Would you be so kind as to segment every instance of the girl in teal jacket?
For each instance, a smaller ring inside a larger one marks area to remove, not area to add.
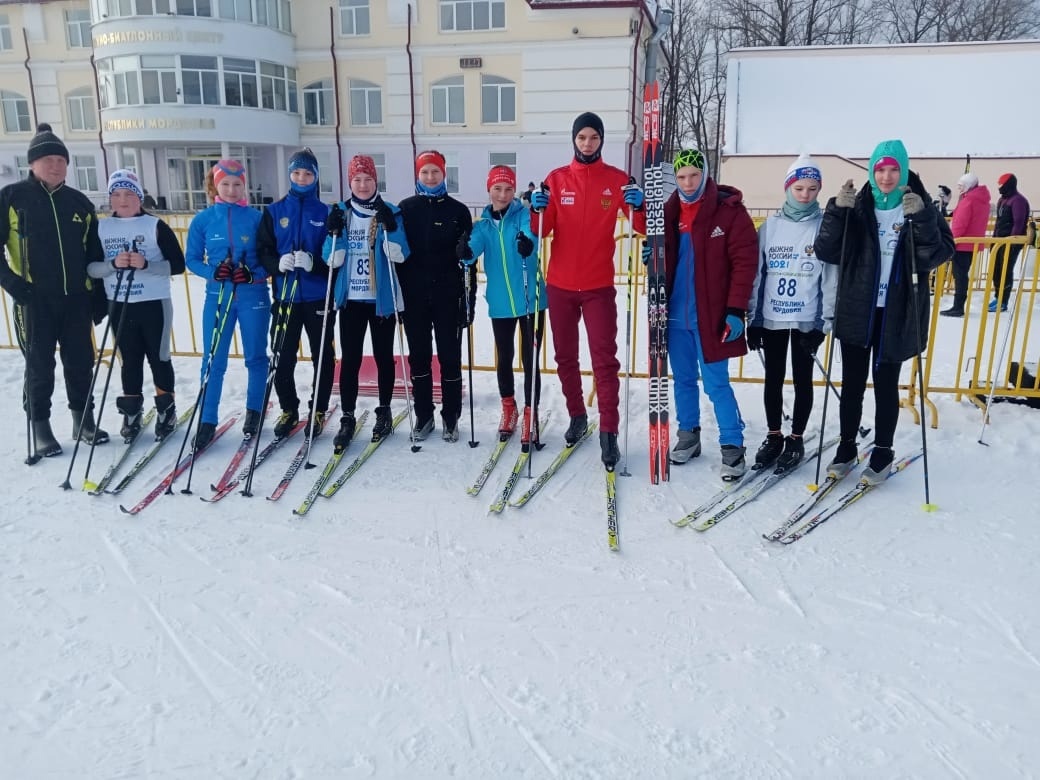
[[[521,358],[524,371],[524,410],[521,442],[528,445],[532,439],[532,411],[533,399],[540,398],[540,376],[534,373],[533,349],[535,342],[541,343],[547,301],[544,281],[540,272],[537,247],[532,237],[529,212],[515,196],[516,175],[508,166],[495,166],[489,173],[487,181],[490,201],[469,237],[463,236],[458,247],[459,260],[470,266],[482,255],[486,281],[486,295],[497,351],[497,376],[502,405],[502,416],[499,429],[500,436],[512,435],[519,417],[515,396],[513,365],[517,324],[521,334]],[[537,442],[537,424],[533,438]]]

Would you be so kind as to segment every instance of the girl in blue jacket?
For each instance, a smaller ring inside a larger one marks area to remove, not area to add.
[[[215,203],[195,216],[189,227],[185,257],[187,266],[191,272],[208,280],[203,315],[203,342],[206,350],[201,367],[201,376],[205,379],[211,352],[213,362],[202,403],[200,422],[193,447],[200,451],[211,441],[215,433],[224,376],[235,325],[237,321],[248,374],[244,436],[254,436],[259,429],[268,368],[267,341],[271,304],[268,288],[268,276],[257,255],[256,237],[261,218],[260,212],[247,206],[245,169],[239,161],[224,159],[212,167],[211,174],[216,193]],[[218,310],[223,324],[218,344],[212,349],[213,334],[218,327]]]
[[[519,417],[515,398],[513,364],[517,324],[520,328],[521,358],[524,371],[524,409],[521,442],[526,445],[538,439],[537,409],[532,416],[532,397],[540,398],[540,375],[534,372],[533,350],[535,339],[541,344],[547,302],[544,281],[540,273],[537,247],[532,239],[529,212],[515,196],[516,179],[514,171],[507,166],[494,166],[489,173],[487,181],[490,202],[469,236],[460,238],[457,253],[460,261],[469,266],[476,262],[476,257],[483,255],[486,280],[486,296],[497,350],[497,377],[502,404],[499,433],[502,438],[512,435]]]
[[[334,288],[335,305],[339,311],[341,357],[340,386],[342,410],[341,425],[333,443],[337,450],[344,449],[353,437],[356,427],[355,411],[358,392],[358,376],[362,362],[365,331],[370,330],[373,353],[377,368],[379,402],[371,441],[378,441],[393,432],[390,406],[395,381],[394,338],[397,312],[403,311],[404,306],[394,264],[403,263],[410,253],[399,210],[395,205],[384,201],[378,193],[375,162],[370,156],[356,155],[349,162],[347,171],[351,198],[333,207],[327,226],[329,232],[322,253],[331,269],[339,269]]]

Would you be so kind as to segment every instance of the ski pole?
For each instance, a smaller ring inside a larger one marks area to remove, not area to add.
[[[244,487],[240,494],[247,497],[252,497],[251,486],[258,456],[259,444],[271,393],[289,321],[291,317],[295,295],[298,286],[299,272],[297,268],[293,273],[292,286],[288,286],[289,276],[284,274],[279,299],[278,316],[272,334],[272,357],[269,364],[269,370],[261,407],[263,411],[255,439]]]
[[[920,404],[920,420],[922,443],[922,456],[925,497],[924,511],[935,511],[938,507],[930,502],[930,495],[928,465],[927,436],[926,432],[927,426],[923,362],[920,354],[921,348],[920,308],[918,297],[919,278],[916,272],[916,256],[914,230],[912,217],[908,216],[905,221],[908,228],[908,237],[909,252],[906,260],[907,270],[912,281],[912,308],[914,320],[915,342],[918,355],[918,388]]]
[[[811,356],[815,364],[820,370],[824,377],[826,385],[837,399],[840,405],[841,395],[834,385],[826,368],[813,351]],[[860,425],[858,431],[861,438],[866,439],[869,435],[872,429]]]
[[[541,448],[540,436],[537,432],[539,427],[538,417],[540,348],[539,327],[540,282],[544,277],[542,270],[542,248],[544,212],[540,215],[538,223],[536,249],[538,253],[537,270],[535,282],[535,292],[534,321],[531,331],[532,357],[533,361],[532,384],[532,419],[531,440],[528,447],[529,456],[527,464],[528,478],[533,478],[533,453]],[[547,193],[549,189],[543,180],[538,188],[540,192]]]
[[[113,358],[110,363],[100,401],[98,414],[95,423],[96,428],[100,426],[103,413],[109,389],[115,361],[115,352],[119,347],[122,332],[127,316],[126,309],[134,280],[135,270],[132,266],[126,280],[126,288],[122,302],[123,306],[115,332],[113,342]],[[96,441],[92,440],[84,475],[84,490],[92,489],[92,485],[88,478],[96,447]],[[110,305],[109,316],[110,320],[115,310],[115,298]],[[120,290],[119,281],[119,275],[117,275],[116,294]],[[135,240],[132,250],[136,253],[137,249]],[[70,463],[70,473],[72,468]]]
[[[200,411],[204,403],[213,361],[218,346],[231,308],[234,302],[235,290],[232,284],[232,293],[225,304],[224,300],[227,282],[220,282],[220,288],[217,298],[214,319],[214,325],[209,349],[205,359],[206,369],[200,384],[200,389],[195,401],[175,463],[179,463],[183,455],[188,442],[192,437],[193,429],[197,432],[201,419]],[[168,495],[173,493],[173,481],[164,493]],[[193,441],[192,449],[193,454],[197,454]]]
[[[91,407],[93,403],[93,394],[111,327],[111,322],[115,300],[109,302],[108,312],[100,346],[88,389],[85,404],[78,429],[74,431],[75,439],[72,455],[65,480],[60,486],[66,491],[72,488],[70,479],[78,453],[83,425],[87,413],[91,411]],[[117,291],[122,284],[124,269],[118,269],[116,279]],[[129,251],[129,245],[124,245],[124,251]],[[98,426],[95,420],[95,432]],[[126,319],[121,318],[121,323]],[[114,364],[114,359],[110,366]]]
[[[305,469],[312,469],[317,466],[309,460],[314,438],[313,433],[313,428],[317,412],[318,399],[324,367],[324,356],[326,345],[326,337],[331,304],[331,297],[333,282],[333,271],[329,268],[322,317],[322,325],[317,368],[314,372],[313,384],[311,392],[311,411],[308,428],[306,433],[307,445],[305,460]],[[331,249],[335,251],[336,236],[334,235],[332,240]]]
[[[32,344],[33,338],[29,304],[20,305],[15,303],[16,332],[23,347],[26,365],[23,377],[23,398],[25,402],[26,418],[26,435],[27,455],[24,464],[32,466],[39,462],[42,456],[36,451],[35,440],[35,422],[33,412],[34,408],[32,395],[29,385],[29,373],[32,362]],[[28,238],[26,231],[27,220],[25,211],[21,209],[17,211],[18,227],[18,240],[20,259],[20,275],[22,282],[28,284],[30,277],[29,269]]]
[[[1007,322],[996,364],[997,370],[1001,370],[1009,341],[1014,319],[1014,314],[1018,299],[1017,295],[1009,306]],[[984,440],[984,435],[989,419],[989,411],[995,391],[995,376],[988,376],[989,391],[987,396],[982,425],[979,434],[978,443],[984,446],[990,446]],[[1028,252],[1028,245],[1023,252],[1024,259]]]
[[[401,307],[398,302],[399,285],[390,257],[388,234],[384,231],[383,239],[384,253],[387,259],[388,277],[390,283],[397,326],[397,336],[399,363],[405,395],[407,413],[409,422],[411,446],[411,452],[416,453],[421,450],[421,445],[414,440],[415,425],[413,414],[409,382],[409,376],[406,372],[404,357],[404,347],[403,324],[401,318]]]
[[[837,314],[841,291],[841,282],[843,269],[846,258],[847,239],[850,209],[846,208],[843,221],[838,268],[836,277],[835,304],[834,316],[832,322],[832,333],[836,335],[838,319]],[[826,425],[829,395],[825,393],[822,412],[818,450],[822,455]],[[816,463],[816,471],[815,480],[810,488],[814,493],[819,485],[823,457],[818,457]],[[837,340],[836,336],[832,335],[828,348],[827,367],[833,366],[834,347]],[[830,373],[824,372],[828,377]],[[851,185],[851,179],[848,183]]]
[[[471,299],[473,276],[476,271],[464,266],[463,273],[465,304],[467,324],[466,328],[468,347],[468,364],[469,404],[471,435],[468,443],[470,448],[475,448],[480,444],[475,439],[473,384],[473,347],[472,324],[474,314],[472,310]]]
[[[631,368],[631,339],[633,312],[633,258],[636,242],[634,224],[634,207],[630,205],[628,213],[629,229],[628,239],[629,251],[627,257],[627,278],[626,283],[627,291],[626,314],[625,359],[625,372],[624,393],[625,399],[624,422],[624,444],[622,466],[619,475],[625,477],[632,475],[627,468],[629,448],[630,390]],[[622,186],[622,191],[637,187],[635,178],[630,176],[628,185]]]

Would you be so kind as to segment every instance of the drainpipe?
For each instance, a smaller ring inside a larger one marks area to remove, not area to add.
[[[104,144],[103,137],[103,124],[101,120],[100,109],[100,96],[99,79],[97,70],[95,57],[92,52],[90,59],[94,83],[98,123],[98,140],[103,159],[104,177],[106,183],[110,172],[109,169],[107,151]],[[143,161],[139,159],[138,163],[139,167],[143,169]]]
[[[38,117],[32,71],[30,66],[31,58],[27,33],[24,27],[22,28],[24,45],[25,45],[26,57],[23,64],[27,73],[33,122],[30,131],[34,133],[38,122]]]
[[[415,136],[415,124],[416,120],[415,101],[414,70],[413,57],[411,48],[412,38],[412,7],[409,1],[407,9],[407,32],[406,51],[408,60],[409,74],[409,85],[410,107],[411,116],[410,123],[410,139],[412,150],[412,156],[413,162],[417,155],[417,148]]]
[[[339,200],[344,201],[343,176],[343,151],[340,133],[341,121],[340,98],[338,64],[336,56],[335,35],[335,22],[333,9],[330,5],[329,11],[330,25],[330,54],[333,67],[334,95],[335,110],[336,114],[335,133],[337,152],[337,165],[339,184]]]
[[[630,112],[631,116],[631,130],[627,155],[627,169],[632,170],[634,166],[634,148],[640,133],[641,124],[636,121],[641,111],[641,103],[637,105],[638,85],[637,66],[644,21],[644,15],[640,14],[637,28],[634,38],[632,57],[632,76]]]

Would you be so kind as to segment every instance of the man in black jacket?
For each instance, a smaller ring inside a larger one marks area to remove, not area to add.
[[[87,275],[87,263],[105,261],[94,206],[84,194],[64,184],[70,153],[48,124],[41,124],[28,149],[29,178],[0,189],[0,243],[6,245],[6,258],[0,258],[0,285],[15,299],[15,317],[20,348],[26,358],[26,410],[33,423],[36,453],[49,457],[63,452],[50,427],[51,398],[55,381],[55,350],[59,344],[68,401],[73,420],[73,436],[89,443],[106,443],[110,436],[96,426],[89,392],[95,356],[92,334],[94,284]]]

